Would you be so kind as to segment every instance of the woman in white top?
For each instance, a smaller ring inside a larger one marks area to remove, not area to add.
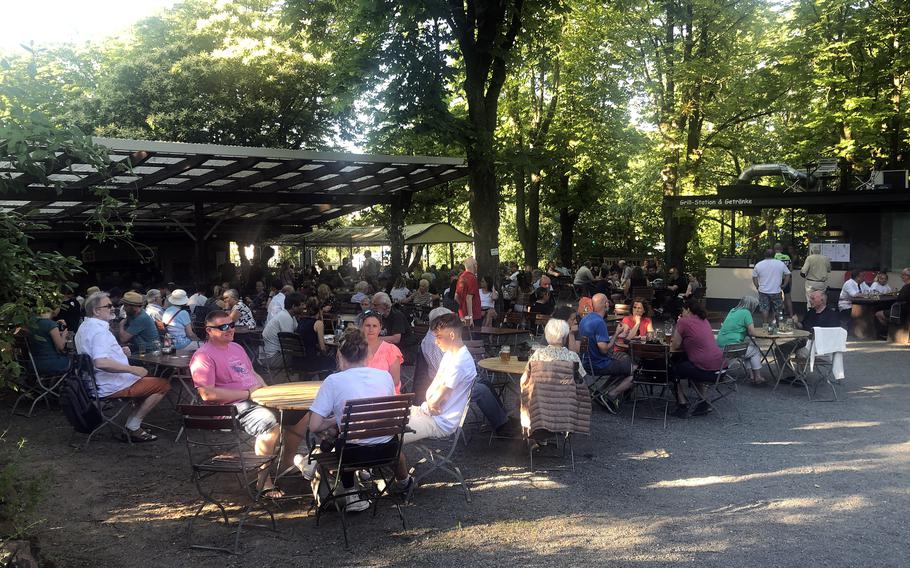
[[[483,327],[491,327],[497,316],[495,309],[495,302],[499,297],[499,293],[492,284],[490,277],[483,276],[480,281],[479,288],[481,304],[481,309],[483,316]]]
[[[399,303],[406,299],[409,295],[411,291],[407,288],[404,277],[398,277],[395,282],[394,285],[389,294],[393,302]]]
[[[868,286],[864,281],[860,287],[862,293],[883,294],[890,294],[893,290],[888,284],[888,277],[886,273],[878,271],[872,284]]]

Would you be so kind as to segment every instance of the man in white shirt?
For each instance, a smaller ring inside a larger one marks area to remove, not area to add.
[[[294,333],[297,329],[298,323],[296,318],[298,310],[303,303],[303,298],[301,294],[293,292],[284,296],[284,305],[280,311],[266,323],[262,333],[262,351],[259,358],[261,363],[269,369],[280,368],[284,365],[278,333]]]
[[[752,280],[759,294],[759,310],[763,317],[763,323],[767,321],[770,313],[775,314],[782,310],[783,306],[782,293],[782,287],[786,287],[790,280],[790,271],[783,262],[774,258],[774,253],[772,249],[766,249],[764,253],[764,259],[756,264],[752,273]]]
[[[841,290],[838,301],[838,309],[840,316],[841,325],[849,331],[849,325],[851,318],[853,299],[856,295],[860,294],[860,283],[863,277],[861,270],[850,270],[850,278],[845,281]]]
[[[130,365],[128,360],[129,348],[120,346],[111,331],[109,323],[112,318],[113,305],[108,294],[103,292],[98,292],[89,296],[85,301],[85,319],[76,333],[75,344],[78,353],[90,356],[93,362],[99,398],[134,398],[143,399],[136,410],[129,416],[125,423],[126,432],[124,441],[141,442],[155,441],[157,437],[141,427],[143,419],[164,397],[169,390],[170,384],[168,380],[149,376],[149,371],[142,367]]]
[[[419,406],[412,406],[408,426],[414,432],[407,432],[404,437],[405,445],[425,438],[443,438],[453,433],[459,425],[465,408],[468,403],[476,376],[476,367],[473,358],[462,340],[462,322],[455,313],[440,315],[433,322],[431,329],[437,344],[444,354],[434,379],[427,390],[426,401]],[[401,452],[396,474],[395,491],[403,492],[409,489],[413,479],[408,473],[407,460],[404,452]]]
[[[152,288],[148,290],[146,294],[146,311],[150,317],[157,322],[161,322],[164,309],[162,302],[162,296],[160,290]]]
[[[187,305],[190,309],[191,315],[195,315],[196,307],[203,306],[207,303],[208,299],[205,295],[205,284],[198,284],[196,287],[196,292],[188,299]]]
[[[573,282],[575,286],[580,287],[583,295],[590,296],[593,294],[593,285],[595,281],[595,278],[590,268],[591,262],[586,260],[577,271]]]
[[[281,290],[274,294],[268,305],[267,312],[266,324],[279,313],[285,309],[285,302],[286,296],[294,292],[293,286],[286,285],[281,288]]]

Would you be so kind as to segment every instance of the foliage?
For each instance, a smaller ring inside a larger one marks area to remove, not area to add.
[[[7,438],[5,432],[0,432],[0,545],[7,540],[14,540],[28,535],[37,522],[33,520],[35,511],[43,498],[48,480],[48,474],[30,470],[25,460],[24,439],[12,444]]]

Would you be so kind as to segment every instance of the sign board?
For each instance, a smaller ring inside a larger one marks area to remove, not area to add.
[[[492,248],[494,249],[490,249],[490,255],[493,256],[499,256],[499,249],[497,248]]]
[[[755,205],[755,200],[752,198],[726,198],[710,196],[704,197],[685,197],[679,199],[678,206],[682,208],[709,208],[722,207],[741,206],[746,207]]]
[[[847,243],[812,243],[809,247],[811,251],[815,247],[819,247],[821,254],[829,258],[833,262],[843,262],[848,263],[851,261],[850,257],[851,245]]]

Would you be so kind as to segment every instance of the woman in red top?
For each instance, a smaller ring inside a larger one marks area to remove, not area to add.
[[[366,367],[387,371],[392,377],[396,394],[400,394],[400,374],[403,357],[397,345],[382,340],[380,333],[382,326],[381,316],[377,311],[366,310],[359,317],[361,330],[366,337],[369,348]]]
[[[632,314],[623,318],[617,331],[617,339],[615,347],[618,351],[628,351],[628,341],[637,337],[645,337],[647,333],[653,331],[653,326],[651,317],[651,308],[647,301],[641,298],[634,298],[632,308]]]
[[[671,351],[680,352],[674,360],[672,371],[678,383],[676,391],[678,405],[673,415],[682,418],[689,417],[689,405],[685,394],[690,380],[698,391],[704,395],[705,389],[703,383],[716,381],[717,372],[724,366],[723,351],[718,347],[704,308],[694,298],[684,300],[682,313],[679,318],[671,343]],[[711,410],[709,405],[703,401],[692,410],[691,415],[696,416],[707,414]]]

